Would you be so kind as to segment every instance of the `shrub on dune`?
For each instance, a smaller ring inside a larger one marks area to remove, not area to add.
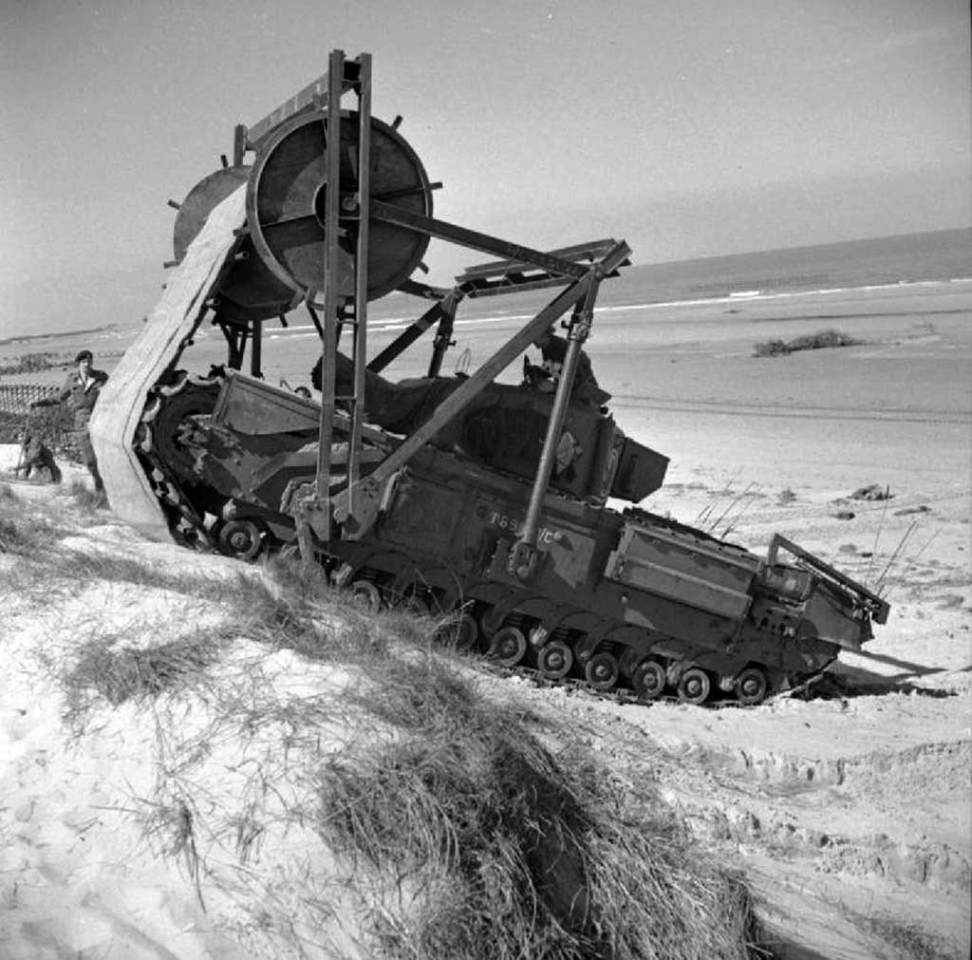
[[[785,355],[800,351],[861,345],[866,342],[834,329],[797,337],[787,342],[780,339],[776,339],[755,344],[754,357],[769,357]]]

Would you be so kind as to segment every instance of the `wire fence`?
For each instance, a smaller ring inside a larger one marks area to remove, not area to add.
[[[80,453],[71,411],[63,404],[34,408],[30,406],[34,401],[58,397],[60,390],[58,386],[31,384],[0,384],[0,443],[20,443],[26,434],[40,439],[53,451],[72,460],[80,460]]]
[[[54,397],[59,393],[59,387],[50,385],[24,384],[0,384],[0,412],[11,414],[27,414],[30,404],[38,400]]]

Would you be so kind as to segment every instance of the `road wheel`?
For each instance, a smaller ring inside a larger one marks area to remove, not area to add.
[[[440,643],[461,652],[471,651],[475,648],[479,635],[479,630],[475,619],[468,612],[463,612],[457,617],[451,617],[436,630],[435,639]]]
[[[527,640],[522,631],[515,627],[509,626],[500,629],[493,635],[488,652],[488,657],[503,666],[510,667],[514,666],[521,662],[527,652]]]
[[[246,561],[253,560],[262,550],[264,543],[263,532],[257,523],[249,519],[229,520],[221,526],[217,536],[217,540],[220,551],[229,556]]]
[[[573,664],[574,658],[572,650],[563,641],[555,640],[546,644],[537,654],[538,668],[541,674],[548,679],[560,679],[567,675]]]
[[[684,671],[678,682],[677,688],[679,699],[682,703],[701,704],[708,698],[711,688],[711,682],[707,673],[700,668],[692,667]]]
[[[617,658],[609,652],[603,651],[593,655],[585,668],[585,676],[588,683],[592,688],[601,691],[606,691],[612,689],[618,681],[620,672]]]
[[[370,581],[364,580],[357,580],[350,585],[351,596],[355,605],[365,613],[373,614],[378,613],[382,606],[382,597],[376,585]]]
[[[768,690],[768,680],[764,671],[757,667],[748,667],[741,672],[736,679],[734,686],[737,698],[742,703],[746,705],[754,705],[762,702],[766,697]]]
[[[640,662],[633,672],[631,680],[633,689],[640,699],[648,701],[656,699],[662,694],[666,684],[666,669],[659,661],[648,658]]]

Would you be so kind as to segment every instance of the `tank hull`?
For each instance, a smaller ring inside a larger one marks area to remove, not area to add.
[[[578,498],[569,479],[546,493],[537,543],[539,558],[527,583],[513,570],[512,555],[531,497],[530,466],[510,459],[479,462],[454,442],[463,432],[455,427],[421,450],[384,490],[378,522],[360,539],[335,539],[321,547],[318,558],[333,581],[367,591],[376,603],[407,606],[443,616],[446,624],[458,617],[480,651],[510,667],[533,670],[550,679],[573,679],[648,699],[667,694],[698,702],[725,694],[751,703],[818,673],[844,649],[858,649],[870,636],[870,612],[851,591],[803,566],[761,558],[742,547],[637,508],[618,511],[606,505],[610,478],[592,487],[603,495]],[[166,472],[217,546],[248,559],[265,550],[294,546],[296,494],[315,480],[318,404],[234,372],[213,384],[185,381],[167,397],[151,423],[165,424],[169,410],[175,409],[181,446],[156,456],[155,473]],[[402,441],[372,426],[365,433],[365,475]],[[340,489],[347,422],[338,418],[331,460],[335,489]],[[749,695],[739,695],[740,677],[750,681]],[[653,686],[643,682],[646,671],[658,676]],[[198,396],[210,398],[206,409],[198,409]]]

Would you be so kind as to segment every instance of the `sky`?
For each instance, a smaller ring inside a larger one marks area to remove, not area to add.
[[[966,0],[436,0],[165,0],[0,0],[0,337],[139,321],[158,299],[170,248],[174,212],[165,201],[180,200],[231,151],[234,125],[255,122],[326,69],[330,50],[373,54],[373,115],[388,121],[402,114],[400,132],[417,152],[431,179],[445,184],[435,195],[435,216],[527,246],[550,248],[608,236],[626,239],[640,264],[972,225],[969,11]],[[447,284],[464,266],[492,258],[434,241],[426,256],[432,282]]]

